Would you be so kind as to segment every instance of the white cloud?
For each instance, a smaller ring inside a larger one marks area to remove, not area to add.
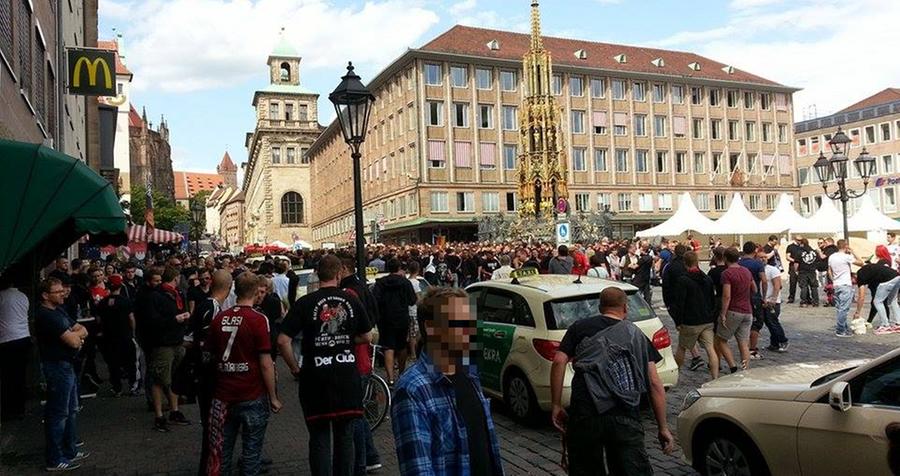
[[[101,11],[104,17],[113,20],[124,20],[129,18],[132,13],[129,7],[115,0],[99,0],[99,11]]]
[[[339,7],[327,0],[262,0],[255,2],[247,0],[155,0],[132,3],[127,5],[104,0],[104,8],[112,7],[113,14],[123,5],[132,11],[132,22],[126,30],[128,66],[135,72],[135,88],[139,90],[152,88],[173,92],[187,92],[239,84],[259,72],[261,58],[265,58],[277,42],[281,27],[286,27],[286,34],[303,58],[303,70],[343,65],[349,58],[358,63],[385,64],[419,40],[423,33],[439,20],[435,13],[421,7],[418,0],[372,0],[359,7]]]
[[[448,10],[452,15],[459,15],[472,10],[476,8],[477,4],[477,0],[462,0],[450,6]]]
[[[777,0],[734,0],[731,5],[733,9],[726,24],[705,31],[681,32],[659,41],[657,45],[693,51],[786,85],[804,88],[794,95],[795,120],[803,120],[814,104],[818,116],[830,114],[887,87],[895,86],[900,75],[900,63],[891,60],[900,41],[900,31],[896,27],[896,19],[900,17],[900,3],[893,0],[860,0],[850,3],[833,0],[814,2],[807,0],[793,1],[787,9]]]

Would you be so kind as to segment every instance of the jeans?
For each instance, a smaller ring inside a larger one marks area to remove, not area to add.
[[[879,285],[871,302],[877,311],[878,322],[873,322],[873,327],[877,327],[893,325],[900,325],[900,306],[897,299],[898,293],[900,290],[900,276],[899,276]],[[890,316],[887,315],[885,303],[890,307]]]
[[[788,342],[783,328],[780,322],[780,303],[776,303],[769,307],[764,307],[764,323],[770,334],[770,346],[775,347]]]
[[[836,332],[843,333],[849,333],[850,331],[847,320],[853,296],[853,289],[852,285],[841,285],[834,287],[834,303],[836,310]]]
[[[269,416],[269,401],[267,395],[255,400],[232,403],[227,403],[213,398],[210,413],[210,445],[208,459],[208,475],[227,475],[231,473],[233,450],[239,431],[242,435],[242,465],[240,473],[245,476],[254,476],[260,474],[262,466],[261,460],[263,443]]]
[[[569,476],[594,475],[606,476],[608,466],[609,474],[620,476],[625,475],[649,475],[653,474],[644,442],[644,430],[638,416],[618,415],[602,415],[591,417],[573,417],[569,423],[567,433]]]
[[[810,271],[806,272],[802,272],[798,273],[798,283],[800,287],[801,299],[801,303],[818,305],[819,298],[818,293],[818,282],[815,271]]]
[[[793,264],[789,264],[789,301],[794,301],[795,300],[797,285],[797,272]]]
[[[309,448],[310,468],[312,476],[352,476],[354,467],[354,452],[353,429],[356,419],[344,420],[322,420],[307,423],[309,434]]]
[[[73,363],[65,361],[41,362],[47,387],[46,400],[44,411],[46,447],[46,462],[48,466],[54,467],[61,463],[68,463],[76,454],[76,427],[78,399],[78,392],[76,384],[76,376]]]
[[[0,418],[7,419],[25,414],[27,369],[31,355],[31,349],[32,345],[30,336],[24,338],[10,341],[0,344]]]

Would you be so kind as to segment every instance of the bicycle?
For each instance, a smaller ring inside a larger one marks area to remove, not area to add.
[[[375,364],[379,355],[380,355],[383,362],[383,354],[379,345],[375,344],[371,344],[372,352],[372,371],[366,378],[366,382],[364,390],[363,403],[364,416],[373,432],[386,418],[391,409],[391,394],[390,389],[386,380],[375,372]]]

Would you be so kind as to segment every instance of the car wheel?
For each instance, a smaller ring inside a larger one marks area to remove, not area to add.
[[[703,474],[711,476],[768,476],[769,472],[762,455],[752,441],[744,435],[731,433],[718,433],[707,439],[700,453]]]
[[[506,405],[514,418],[520,422],[529,424],[534,422],[539,411],[535,395],[526,377],[520,371],[510,371],[505,380],[504,390],[503,394]]]

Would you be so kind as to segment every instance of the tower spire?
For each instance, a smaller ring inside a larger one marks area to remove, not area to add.
[[[541,36],[541,25],[539,5],[538,0],[531,0],[531,51],[539,51],[543,49],[543,46]]]

